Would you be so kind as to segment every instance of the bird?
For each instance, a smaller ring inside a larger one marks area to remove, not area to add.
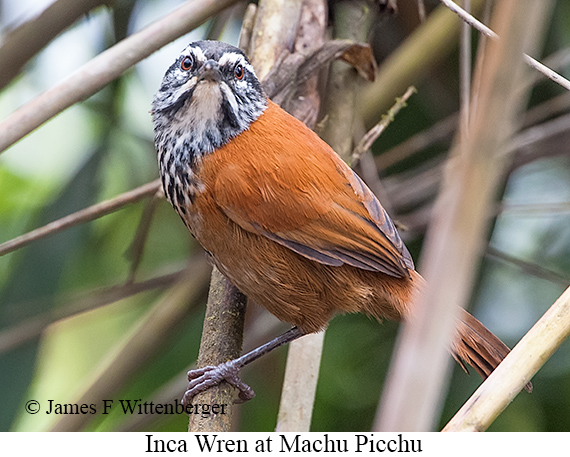
[[[291,329],[262,346],[238,358],[218,365],[199,368],[188,373],[189,385],[181,401],[187,405],[195,395],[225,380],[238,389],[239,402],[253,398],[254,391],[239,378],[239,369],[273,349],[307,334],[324,330],[334,315],[359,312],[376,319],[405,320],[413,311],[414,298],[425,284],[392,220],[379,201],[358,175],[318,135],[267,98],[250,62],[242,50],[226,43],[202,40],[187,45],[166,72],[151,107],[160,176],[165,195],[191,233],[202,246],[213,263],[240,291],[281,320],[292,325]],[[471,314],[461,308],[451,353],[466,371],[469,364],[485,379],[509,352],[509,348]]]

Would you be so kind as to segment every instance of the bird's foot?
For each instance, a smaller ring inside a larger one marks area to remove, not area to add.
[[[238,374],[241,368],[232,360],[216,366],[207,366],[202,368],[189,371],[188,376],[189,383],[186,391],[182,399],[182,404],[186,405],[191,403],[191,400],[198,394],[214,386],[218,385],[224,380],[239,390],[239,399],[234,402],[241,403],[250,400],[255,396],[255,392],[239,378]]]

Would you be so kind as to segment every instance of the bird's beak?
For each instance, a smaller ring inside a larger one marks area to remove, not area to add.
[[[218,63],[215,61],[210,59],[205,62],[203,66],[199,69],[198,74],[198,81],[205,81],[216,82],[220,81],[221,77],[221,72],[220,72]]]

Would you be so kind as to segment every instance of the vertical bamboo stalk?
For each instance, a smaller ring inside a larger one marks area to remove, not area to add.
[[[260,0],[251,38],[250,53],[250,58],[259,79],[263,80],[277,61],[283,50],[293,51],[298,22],[300,17],[303,0]]]
[[[356,70],[347,63],[340,61],[334,61],[331,65],[327,87],[327,95],[325,110],[328,120],[325,125],[321,136],[347,163],[351,158],[353,147],[353,128],[356,116],[357,96],[362,84],[362,79],[358,77]],[[347,0],[334,3],[334,37],[338,39],[347,39],[359,42],[367,42],[374,15],[371,11],[370,3],[365,0],[351,1]]]
[[[325,333],[321,332],[316,334],[308,335],[294,342],[290,346],[277,426],[278,431],[290,431],[301,432],[310,430],[310,426]],[[347,161],[350,157],[352,149],[353,126],[355,114],[355,98],[360,82],[355,69],[344,62],[334,61],[331,65],[327,93],[335,96],[327,98],[326,112],[329,119],[321,136]],[[364,1],[344,1],[335,4],[335,15],[337,19],[335,26],[335,38],[346,38],[365,42],[371,22],[368,4]]]
[[[309,431],[310,426],[325,332],[305,336],[305,337],[290,344],[287,364],[277,426],[278,431],[292,431],[296,432]],[[328,120],[321,135],[344,160],[349,160],[352,149],[353,127],[355,115],[356,94],[361,82],[355,69],[344,62],[334,61],[331,65],[327,90],[327,94],[335,94],[326,99],[326,111]],[[356,41],[366,41],[372,20],[369,4],[364,1],[343,1],[335,4],[335,20],[334,32],[335,38],[344,38]],[[312,42],[313,47],[319,44]]]
[[[267,74],[285,49],[292,53],[297,48],[303,49],[305,44],[309,46],[316,46],[324,39],[326,6],[323,0],[288,1],[278,0],[267,0],[259,3],[265,14],[257,18],[256,27],[252,35],[253,48],[252,53],[253,63],[261,78]],[[290,343],[276,428],[280,431],[291,431],[300,432],[309,430],[313,407],[322,350],[323,333],[306,336]],[[290,113],[299,117],[306,117],[307,112],[318,113],[318,95],[316,91],[316,82],[310,82],[298,90],[297,96],[304,96],[304,101],[295,104],[293,108],[299,111]],[[312,42],[300,43],[310,35]],[[274,27],[278,21],[279,27]]]
[[[513,130],[524,99],[518,89],[522,80],[524,64],[520,57],[523,51],[540,36],[542,2],[502,0],[494,7],[493,28],[501,35],[501,40],[489,44],[483,66],[477,110],[471,113],[471,129],[463,143],[457,141],[445,173],[443,185],[435,207],[433,219],[428,231],[422,258],[422,270],[428,284],[415,306],[416,312],[404,326],[399,337],[394,362],[387,379],[374,429],[384,431],[421,431],[433,429],[440,406],[449,369],[449,356],[445,353],[453,336],[457,305],[464,307],[470,293],[488,227],[491,205],[508,158],[504,151],[504,144]]]
[[[310,431],[311,422],[323,344],[325,331],[304,336],[302,339],[290,342],[277,423],[276,432],[305,432]]]

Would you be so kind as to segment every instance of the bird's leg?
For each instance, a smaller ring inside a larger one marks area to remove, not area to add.
[[[306,334],[296,327],[293,328],[272,340],[233,360],[214,366],[208,366],[194,370],[188,372],[189,385],[182,399],[182,404],[186,405],[190,403],[193,397],[209,388],[219,384],[224,380],[239,390],[239,398],[241,403],[252,399],[255,395],[254,391],[240,379],[238,375],[240,370],[248,364],[273,350],[298,338]]]

